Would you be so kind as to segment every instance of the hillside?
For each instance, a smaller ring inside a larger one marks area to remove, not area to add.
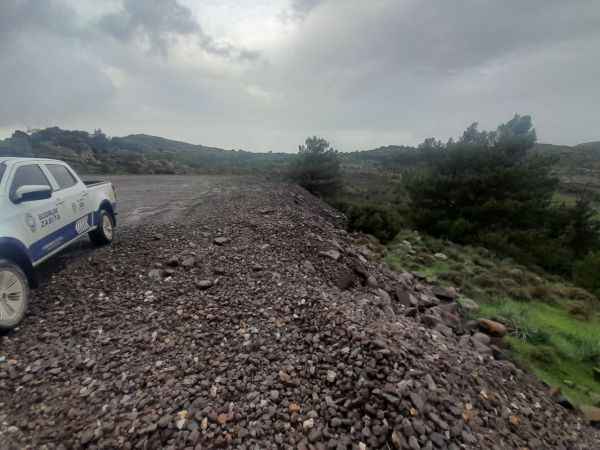
[[[65,160],[82,173],[145,174],[221,173],[238,173],[277,172],[289,158],[288,154],[256,153],[239,150],[229,150],[192,144],[143,134],[109,138],[99,130],[93,132],[63,130],[57,127],[27,133],[17,130],[10,138],[0,141],[0,156],[20,156],[47,157]]]
[[[0,140],[0,156],[31,156],[63,159],[82,172],[91,173],[131,173],[160,174],[205,173],[256,173],[260,172],[281,173],[293,155],[288,153],[259,153],[241,150],[231,150],[188,143],[145,134],[138,134],[109,138],[98,129],[94,133],[53,127],[28,133],[17,131],[8,139]],[[556,170],[564,184],[565,190],[571,192],[582,187],[589,187],[600,193],[600,142],[589,142],[570,147],[550,144],[536,144],[534,152],[557,157]],[[340,153],[343,167],[348,174],[358,174],[369,179],[378,178],[382,173],[397,174],[406,170],[426,166],[432,153],[414,147],[391,145],[370,150]]]
[[[344,174],[348,181],[344,187],[343,199],[357,201],[378,199],[385,204],[401,202],[404,195],[401,186],[402,174],[414,169],[423,168],[435,157],[436,150],[425,150],[414,147],[392,145],[374,149],[341,154]],[[555,171],[561,182],[560,191],[557,195],[557,200],[571,204],[582,190],[593,192],[596,197],[596,203],[600,205],[600,142],[590,142],[572,146],[567,146],[539,143],[534,146],[532,153],[550,156],[556,158]]]
[[[600,141],[580,144],[575,146],[565,146],[541,143],[535,145],[533,152],[546,155],[554,156],[558,158],[557,170],[566,176],[579,175],[587,176],[597,175],[600,170]],[[392,145],[369,150],[353,152],[341,155],[348,165],[364,166],[372,166],[389,169],[395,169],[408,168],[420,165],[426,162],[428,154],[414,147]]]
[[[557,158],[556,170],[560,177],[566,190],[572,192],[585,188],[591,189],[600,194],[600,141],[580,144],[572,147],[547,144],[537,144],[535,150],[542,154],[552,155]]]

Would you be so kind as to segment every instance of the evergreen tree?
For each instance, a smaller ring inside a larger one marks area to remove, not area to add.
[[[292,178],[302,186],[312,193],[319,195],[329,195],[334,193],[340,186],[340,178],[341,174],[339,153],[324,139],[315,136],[307,138],[304,145],[299,146],[299,152],[297,157],[292,164],[291,171]]]

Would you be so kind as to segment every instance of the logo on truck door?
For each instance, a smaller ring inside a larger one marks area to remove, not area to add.
[[[35,233],[37,230],[37,224],[35,219],[33,215],[29,213],[27,213],[25,217],[25,221],[27,226],[29,227],[32,233]]]
[[[44,228],[60,220],[60,215],[57,208],[53,209],[39,214],[38,219],[39,219],[41,224],[41,228]]]

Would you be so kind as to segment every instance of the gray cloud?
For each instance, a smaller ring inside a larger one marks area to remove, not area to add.
[[[3,0],[0,4],[0,34],[9,34],[22,29],[43,29],[61,34],[69,34],[74,31],[74,24],[73,20],[75,15],[73,10],[65,4],[48,0]]]
[[[234,57],[247,60],[258,59],[259,53],[237,47],[227,42],[219,42],[204,32],[188,7],[182,5],[176,0],[124,0],[122,10],[104,15],[99,21],[99,28],[119,40],[129,42],[136,40],[143,45],[146,44],[150,49],[166,55],[178,36],[195,36],[199,45],[206,51],[212,54],[227,58]]]
[[[119,40],[130,41],[135,38],[146,39],[152,48],[165,53],[172,42],[172,38],[177,35],[199,34],[202,39],[206,39],[199,25],[194,19],[190,10],[180,4],[175,0],[124,0],[122,9],[118,12],[107,14],[100,19],[98,26]]]
[[[460,0],[293,0],[272,8],[272,20],[280,19],[282,30],[270,28],[270,22],[245,22],[239,30],[233,20],[216,23],[208,5],[196,10],[193,0],[126,0],[104,3],[102,10],[93,0],[7,0],[0,2],[0,127],[60,125],[88,129],[99,127],[114,135],[136,132],[155,133],[199,143],[226,147],[294,151],[307,134],[322,134],[343,151],[389,144],[413,144],[429,136],[444,138],[458,135],[471,121],[479,120],[483,127],[493,128],[516,112],[532,114],[541,141],[572,143],[600,139],[594,114],[600,99],[597,81],[600,77],[600,4],[594,1],[532,0],[526,1]],[[221,0],[231,8],[242,9],[241,17],[249,21],[254,3],[243,0]],[[91,13],[84,16],[79,4],[87,1]]]
[[[284,21],[295,20],[301,20],[305,18],[314,8],[325,0],[292,0],[291,3],[290,8],[284,11],[281,16]]]
[[[76,12],[66,4],[49,0],[8,0],[0,3],[0,98],[0,127],[15,124],[36,126],[40,124],[51,124],[56,120],[74,116],[84,117],[106,111],[107,101],[113,93],[113,88],[109,79],[99,68],[95,60],[82,45],[84,37],[89,34],[88,30],[78,27]]]

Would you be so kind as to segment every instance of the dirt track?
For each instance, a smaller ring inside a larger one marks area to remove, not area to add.
[[[462,328],[453,294],[428,287],[411,273],[392,273],[379,262],[380,247],[361,236],[350,236],[339,227],[341,217],[317,200],[295,187],[236,177],[115,177],[121,204],[119,239],[110,247],[95,250],[82,243],[45,268],[44,286],[34,294],[30,312],[20,328],[0,339],[0,446],[0,448],[290,448],[339,449],[408,448],[412,449],[507,448],[598,448],[598,433],[548,397],[546,387],[507,361],[493,358],[490,348],[473,346],[471,332]]]
[[[177,220],[193,205],[200,205],[219,195],[237,192],[243,189],[260,189],[264,186],[251,178],[213,175],[201,176],[150,176],[146,175],[134,176],[108,176],[99,177],[112,182],[117,189],[121,222],[126,225],[134,225],[152,222],[166,223]]]

